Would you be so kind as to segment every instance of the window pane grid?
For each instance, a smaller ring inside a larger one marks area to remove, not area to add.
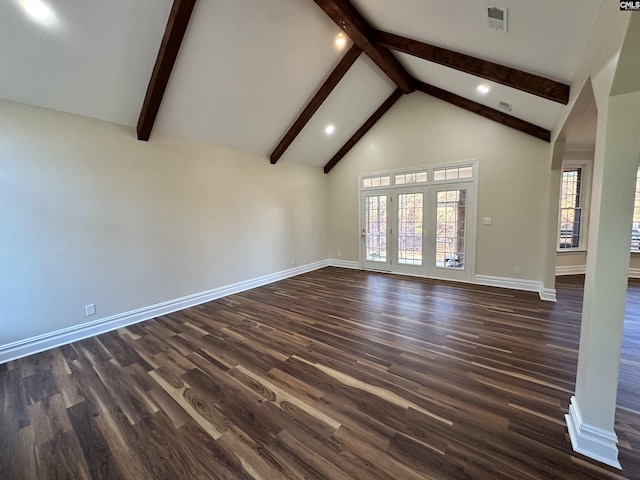
[[[425,170],[421,172],[415,172],[395,175],[394,181],[396,185],[414,184],[419,183],[423,183],[427,182],[428,178],[428,174]]]
[[[465,235],[466,221],[466,190],[437,191],[436,206],[436,266],[440,267],[462,269],[464,268]]]
[[[387,232],[387,196],[372,196],[366,197],[365,212],[366,217],[365,221],[366,237],[366,257],[368,261],[377,262],[386,262],[387,254],[386,250]]]
[[[398,263],[410,265],[422,266],[423,232],[423,193],[415,193],[413,194],[400,194],[398,197]]]
[[[453,167],[444,167],[432,169],[426,168],[420,170],[395,172],[380,174],[369,175],[360,179],[360,188],[364,189],[389,186],[390,187],[417,184],[426,184],[430,182],[454,181],[458,180],[473,179],[474,175],[474,168],[471,164]]]
[[[389,186],[391,178],[390,175],[384,175],[382,176],[368,177],[362,179],[362,188],[369,188],[385,186]]]
[[[559,248],[563,249],[572,248],[578,248],[580,245],[580,238],[582,222],[581,192],[582,188],[582,168],[572,168],[563,170],[560,197],[560,231]]]
[[[441,181],[462,179],[469,178],[473,178],[473,167],[469,166],[461,167],[434,170],[434,181]]]

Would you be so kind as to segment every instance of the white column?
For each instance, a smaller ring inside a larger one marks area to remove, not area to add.
[[[541,295],[542,299],[550,301],[556,301],[555,274],[557,258],[558,242],[558,212],[560,197],[560,190],[562,171],[562,164],[565,151],[565,141],[557,140],[553,146],[550,170],[549,173],[549,192],[548,194],[549,202],[547,206],[548,211],[546,247],[545,272],[543,283],[543,291]]]
[[[614,426],[619,365],[627,286],[636,173],[639,161],[640,113],[640,92],[610,97],[607,112],[599,112],[590,226],[579,355],[575,395],[572,399],[566,420],[574,450],[607,464],[620,468]]]

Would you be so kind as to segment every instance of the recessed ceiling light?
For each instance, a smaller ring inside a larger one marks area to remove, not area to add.
[[[490,90],[489,86],[482,84],[477,87],[477,91],[482,94],[487,94]]]
[[[22,6],[26,13],[30,15],[34,20],[44,21],[48,19],[51,15],[51,9],[44,3],[40,0],[21,0]]]
[[[330,124],[325,127],[325,132],[327,135],[331,135],[335,130],[335,126],[332,124]]]
[[[342,32],[340,32],[336,38],[335,41],[335,45],[340,48],[344,47],[346,44],[346,39]]]
[[[48,27],[53,27],[57,25],[58,21],[56,17],[55,12],[44,0],[19,0],[19,4],[28,16],[34,21]]]

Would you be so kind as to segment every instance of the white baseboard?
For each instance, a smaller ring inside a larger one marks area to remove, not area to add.
[[[267,275],[187,296],[89,322],[0,346],[0,364],[63,345],[170,313],[237,293],[329,266],[330,260],[324,260]]]
[[[120,328],[220,298],[315,270],[329,266],[352,269],[361,269],[359,262],[334,259],[328,259],[225,286],[115,315],[11,343],[0,346],[0,364]],[[476,275],[474,283],[512,289],[538,292],[542,300],[556,301],[555,289],[544,289],[541,282],[489,276]]]
[[[553,302],[557,302],[557,298],[556,289],[553,289],[545,288],[543,286],[542,290],[539,291],[539,295],[541,300]]]
[[[517,290],[538,292],[540,298],[545,301],[557,302],[556,289],[543,288],[543,282],[502,277],[498,277],[483,275],[475,275],[474,279],[471,283],[483,285],[492,286]],[[359,262],[355,261],[347,261],[335,259],[329,259],[329,265],[331,266],[354,269],[362,269]],[[416,275],[417,277],[426,278],[422,276]],[[403,273],[402,275],[412,276]],[[640,268],[638,273],[640,277]]]
[[[536,281],[481,275],[475,275],[474,280],[470,283],[505,288],[516,290],[538,292],[540,298],[545,301],[557,302],[556,289],[544,288],[542,282]],[[362,269],[358,261],[348,261],[333,259],[329,259],[329,266],[354,269]],[[424,278],[423,276],[417,275],[417,277]],[[411,276],[412,275],[402,274],[403,275]]]
[[[555,271],[555,275],[557,276],[570,275],[574,275],[585,274],[586,270],[586,265],[574,265],[570,266],[556,266]]]
[[[576,397],[572,396],[569,408],[569,412],[565,417],[573,449],[575,451],[588,457],[616,468],[622,469],[618,459],[617,436],[613,430],[607,431],[584,422],[579,409]]]
[[[357,261],[348,261],[336,259],[331,259],[327,262],[329,262],[329,266],[344,268],[360,270],[361,268],[360,263]]]
[[[576,265],[574,266],[556,266],[555,273],[556,276],[586,274],[586,265]],[[628,275],[629,278],[640,278],[640,268],[634,268],[630,267]]]
[[[542,300],[556,302],[556,290],[545,288],[542,282],[538,281],[518,279],[503,277],[499,277],[483,275],[475,275],[473,283],[484,285],[511,289],[516,290],[537,292]]]

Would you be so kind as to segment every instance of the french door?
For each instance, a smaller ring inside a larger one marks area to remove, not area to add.
[[[378,190],[370,192],[363,192],[361,202],[363,209],[361,231],[361,266],[366,269],[375,270],[390,271],[391,261],[389,247],[389,212],[388,208],[391,200],[391,191],[383,190]]]
[[[361,192],[361,264],[363,268],[397,273],[463,281],[470,281],[474,251],[469,234],[472,230],[471,217],[472,183],[457,183],[449,185],[407,187]]]

